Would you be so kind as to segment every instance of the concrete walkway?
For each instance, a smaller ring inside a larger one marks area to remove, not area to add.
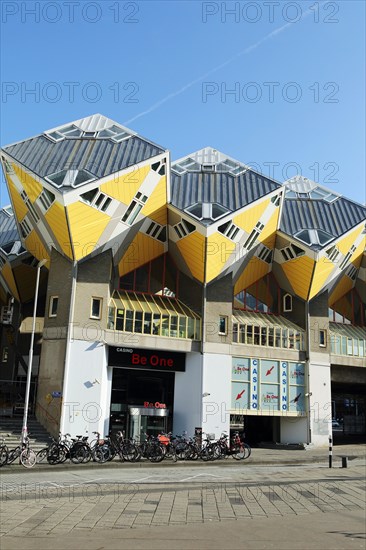
[[[71,550],[157,549],[166,548],[199,550],[234,549],[316,550],[365,549],[365,492],[366,444],[334,448],[334,468],[328,469],[328,450],[254,449],[248,461],[223,460],[211,463],[195,462],[129,464],[117,462],[105,465],[38,466],[29,471],[18,465],[0,469],[1,493],[0,550],[12,550],[20,546],[25,550]],[[342,468],[338,455],[352,456],[347,469]]]

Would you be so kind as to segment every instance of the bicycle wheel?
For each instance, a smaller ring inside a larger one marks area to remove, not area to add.
[[[31,468],[32,467],[36,464],[37,460],[36,454],[33,450],[29,449],[24,449],[21,453],[20,457],[20,461],[23,466],[27,468]]]
[[[47,458],[48,463],[52,465],[59,464],[65,461],[66,460],[66,456],[65,449],[61,446],[57,444],[56,444],[52,446],[52,447],[48,449]]]
[[[163,451],[160,446],[161,445],[153,445],[148,449],[147,454],[147,458],[152,462],[156,463],[160,462],[164,459],[164,455]]]
[[[200,454],[200,458],[204,461],[209,461],[214,460],[215,456],[213,446],[211,445],[207,445],[207,446],[203,448]]]
[[[121,451],[124,459],[130,462],[135,462],[139,459],[140,455],[138,448],[133,444],[131,443],[125,443],[122,447]]]
[[[0,467],[4,466],[8,461],[8,451],[6,446],[2,446],[1,448],[0,446]]]
[[[101,446],[96,447],[93,451],[93,460],[99,463],[104,463],[111,459],[110,458],[111,455],[110,450],[108,446],[101,445]]]
[[[19,457],[21,453],[21,449],[19,445],[18,447],[8,452],[8,455],[7,464],[10,464],[14,462]]]
[[[78,444],[73,446],[70,449],[70,459],[74,464],[78,464],[83,462],[86,457],[86,450],[83,444]]]
[[[252,449],[251,448],[249,444],[245,443],[244,442],[245,454],[244,459],[246,459],[250,457]]]
[[[189,447],[187,443],[183,442],[179,442],[175,447],[175,455],[178,460],[185,460],[189,451]]]
[[[46,448],[42,449],[36,453],[36,457],[37,463],[40,463],[46,461],[49,450],[47,446]]]

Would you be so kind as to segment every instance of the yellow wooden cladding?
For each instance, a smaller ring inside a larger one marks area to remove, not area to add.
[[[326,255],[316,262],[310,291],[309,296],[309,300],[316,296],[322,289],[328,278],[335,269],[336,267]]]
[[[19,222],[25,217],[28,212],[28,210],[17,189],[13,182],[12,182],[10,176],[6,175],[10,197],[11,197],[13,207],[16,217]]]
[[[111,180],[105,183],[100,186],[101,191],[123,203],[129,205],[147,176],[150,170],[150,166],[148,165],[141,168],[134,167],[136,168],[128,173],[120,176],[114,175]]]
[[[250,233],[254,228],[266,209],[271,199],[266,199],[255,205],[247,208],[244,212],[236,216],[234,216],[233,220],[234,224],[235,224],[248,233]],[[275,209],[278,211],[280,209]]]
[[[56,239],[58,244],[66,256],[72,259],[73,257],[72,250],[71,241],[66,218],[66,213],[65,208],[61,205],[59,203],[55,202],[45,214],[45,218],[51,228]]]
[[[238,294],[238,293],[247,288],[266,275],[270,270],[271,266],[267,263],[254,256],[246,265],[242,273],[239,277],[234,286],[234,295]]]
[[[214,233],[207,238],[206,261],[206,282],[209,282],[216,278],[222,271],[231,255],[236,253],[237,249],[236,245],[231,240],[219,233]]]
[[[338,241],[337,246],[340,251],[343,255],[347,254],[357,238],[360,234],[363,229],[363,227],[361,226],[350,232],[347,236],[343,238]]]
[[[266,223],[259,237],[259,241],[262,242],[268,239],[274,238],[272,237],[276,235],[276,233],[278,222],[280,209],[277,206],[273,212],[270,218]]]
[[[122,276],[156,258],[164,253],[164,244],[140,232],[135,237],[121,260],[119,263],[119,275]]]
[[[107,226],[111,218],[106,214],[99,211],[81,202],[77,202],[67,206],[67,211],[69,222],[71,237],[75,261],[87,256],[95,250],[99,244],[99,240]]]
[[[198,281],[203,282],[204,280],[205,241],[205,237],[196,231],[195,231],[177,242],[177,246],[187,266],[192,274]]]
[[[6,263],[1,271],[1,274],[5,281],[13,297],[17,299],[19,302],[19,295],[17,287],[12,270],[10,264]]]
[[[42,184],[35,180],[36,179],[23,169],[15,164],[13,164],[13,168],[29,198],[33,203],[42,192],[43,188]]]
[[[159,181],[155,188],[148,199],[145,205],[141,211],[141,214],[150,218],[154,221],[162,225],[167,225],[167,187],[166,176],[163,176]]]
[[[307,301],[310,288],[315,261],[306,256],[303,256],[286,262],[280,265],[284,272],[296,294],[303,299]]]
[[[26,237],[25,242],[25,247],[34,257],[40,261],[46,258],[47,262],[45,266],[48,270],[50,265],[49,263],[50,257],[49,253],[46,249],[42,241],[35,230],[32,230],[30,234]]]
[[[332,308],[333,304],[339,300],[352,289],[354,285],[354,281],[347,276],[343,275],[340,280],[339,282],[329,297],[329,303]]]

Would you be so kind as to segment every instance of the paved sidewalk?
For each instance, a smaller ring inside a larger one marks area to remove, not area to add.
[[[195,462],[129,464],[117,462],[111,465],[72,465],[64,467],[41,465],[30,470],[17,466],[0,469],[1,494],[0,550],[19,548],[43,550],[72,549],[104,550],[173,547],[177,549],[209,549],[230,548],[295,550],[364,549],[366,444],[334,448],[334,468],[328,469],[328,450],[254,449],[249,461],[222,460],[211,463]],[[347,469],[342,468],[338,456],[344,454],[352,458]]]
[[[175,465],[191,467],[209,467],[213,465],[232,466],[236,465],[240,463],[247,465],[291,465],[311,463],[328,463],[329,459],[328,447],[313,449],[300,449],[282,446],[278,448],[253,448],[251,456],[244,461],[237,461],[230,458],[225,460],[209,462],[197,461],[180,461],[177,463],[165,460],[157,464],[152,464],[156,468],[177,467]],[[350,462],[356,459],[366,460],[366,444],[356,444],[352,445],[335,445],[333,448],[333,466],[341,466],[341,456],[349,456]],[[57,469],[58,471],[83,468],[95,468],[96,464],[92,462],[87,464],[77,465],[68,462],[60,465],[51,466],[47,464],[37,464],[31,471],[41,470],[39,471],[53,470]],[[102,468],[143,468],[153,466],[150,462],[146,460],[132,464],[115,459],[115,461],[96,466]],[[16,464],[3,467],[0,471],[0,475],[17,472],[26,474],[28,470],[20,465]]]

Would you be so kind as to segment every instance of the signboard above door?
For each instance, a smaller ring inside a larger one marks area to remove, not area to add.
[[[108,362],[109,366],[143,369],[162,371],[181,372],[185,371],[185,353],[156,350],[151,350],[110,346],[108,352]]]

